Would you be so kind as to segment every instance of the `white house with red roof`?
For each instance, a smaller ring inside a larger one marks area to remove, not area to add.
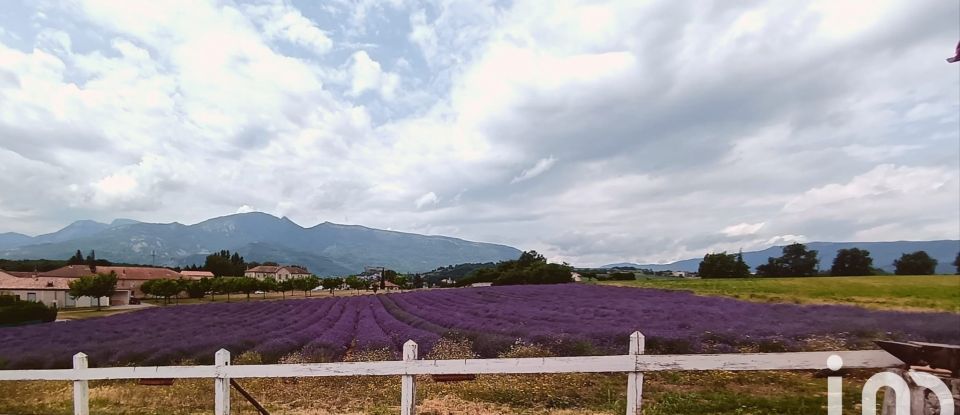
[[[72,279],[99,274],[108,274],[112,272],[116,274],[118,278],[116,292],[110,299],[110,305],[124,305],[129,304],[129,297],[141,297],[145,294],[139,289],[143,283],[149,280],[160,279],[180,279],[182,275],[170,269],[165,268],[143,267],[97,266],[94,271],[85,265],[69,265],[54,270],[38,274],[42,277],[50,277],[68,279]]]
[[[98,305],[95,297],[80,297],[75,299],[69,295],[69,282],[73,279],[56,277],[45,277],[35,273],[11,273],[0,271],[0,295],[11,295],[25,301],[33,301],[60,308],[91,307]],[[112,298],[103,296],[100,301],[103,305],[111,305]],[[129,299],[129,292],[125,292],[127,299]]]
[[[263,265],[251,268],[245,271],[244,276],[258,279],[273,278],[279,281],[307,277],[311,275],[307,269],[299,266],[274,266]]]

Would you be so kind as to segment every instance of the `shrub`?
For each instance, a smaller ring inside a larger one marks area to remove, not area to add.
[[[29,301],[10,300],[9,298],[4,298],[0,304],[0,326],[20,325],[25,324],[45,322],[51,322],[55,320],[58,312],[57,307],[48,307],[41,303]]]

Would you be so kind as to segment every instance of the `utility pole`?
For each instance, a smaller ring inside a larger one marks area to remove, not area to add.
[[[152,256],[151,265],[151,266],[155,266],[156,265],[155,263],[156,255],[155,251],[152,251],[151,258]]]

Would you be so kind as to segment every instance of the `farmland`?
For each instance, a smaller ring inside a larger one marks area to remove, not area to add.
[[[960,276],[946,275],[931,276],[895,276],[839,277],[772,278],[722,279],[642,279],[635,281],[621,281],[602,283],[611,285],[679,290],[688,290],[698,294],[723,296],[753,301],[772,302],[789,302],[803,304],[850,304],[875,309],[891,309],[921,311],[945,311],[960,312]]]
[[[0,329],[0,362],[3,368],[68,368],[72,354],[85,351],[94,366],[137,364],[156,365],[186,361],[209,364],[216,349],[225,348],[236,354],[252,352],[265,362],[275,362],[295,352],[312,361],[338,361],[350,354],[382,350],[395,358],[403,341],[416,340],[426,355],[440,339],[462,339],[469,342],[474,353],[482,357],[496,357],[517,344],[540,346],[553,355],[575,355],[625,353],[627,334],[638,329],[646,335],[648,353],[685,353],[802,350],[822,348],[826,338],[830,348],[872,348],[871,341],[878,338],[908,339],[941,342],[960,342],[957,314],[874,311],[854,307],[823,305],[766,304],[694,295],[688,292],[570,284],[561,285],[493,287],[291,301],[190,305],[150,309],[102,318]]]
[[[770,304],[696,295],[688,292],[576,284],[416,291],[408,293],[281,301],[219,303],[160,307],[93,319],[0,329],[0,356],[6,368],[66,367],[75,351],[88,353],[94,366],[137,364],[209,364],[214,351],[222,346],[234,352],[233,364],[320,361],[357,361],[397,359],[400,343],[411,337],[420,344],[423,358],[528,357],[626,352],[626,335],[637,328],[647,335],[647,353],[731,352],[873,348],[869,341],[878,337],[957,342],[960,338],[956,314],[879,311],[843,306]],[[438,384],[425,375],[417,381],[421,414],[471,413],[534,414],[624,413],[624,374],[566,374],[558,375],[481,375],[474,381]],[[770,413],[803,414],[823,409],[825,381],[806,372],[665,372],[647,374],[644,392],[645,414],[705,413]],[[297,414],[354,413],[396,413],[400,381],[375,377],[250,379],[241,383],[274,413]],[[91,381],[93,413],[113,414],[138,413],[195,414],[212,412],[212,381],[184,379],[169,387],[140,386],[134,381]],[[71,391],[69,382],[0,382],[0,413],[70,414]],[[858,388],[871,373],[856,370],[845,377],[845,413],[857,413]],[[238,399],[233,404],[235,413],[251,413],[249,405]]]

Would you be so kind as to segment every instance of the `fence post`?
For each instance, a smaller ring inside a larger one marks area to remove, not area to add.
[[[416,411],[416,387],[414,375],[402,375],[401,415],[415,415]],[[418,351],[418,345],[413,340],[409,340],[403,344],[403,361],[413,361],[417,359]]]
[[[644,373],[635,371],[628,373],[628,383],[627,398],[626,415],[641,415],[642,391]],[[630,355],[640,355],[644,353],[645,345],[645,338],[639,331],[635,331],[630,337],[629,352]]]
[[[231,410],[230,401],[230,380],[223,370],[225,367],[230,365],[230,352],[224,349],[220,349],[215,355],[216,376],[215,381],[215,415],[229,415]]]
[[[87,380],[75,380],[73,385],[74,391],[74,411],[75,415],[89,415],[89,388]],[[77,370],[88,369],[88,358],[86,354],[82,353],[78,353],[73,356],[73,369]]]

